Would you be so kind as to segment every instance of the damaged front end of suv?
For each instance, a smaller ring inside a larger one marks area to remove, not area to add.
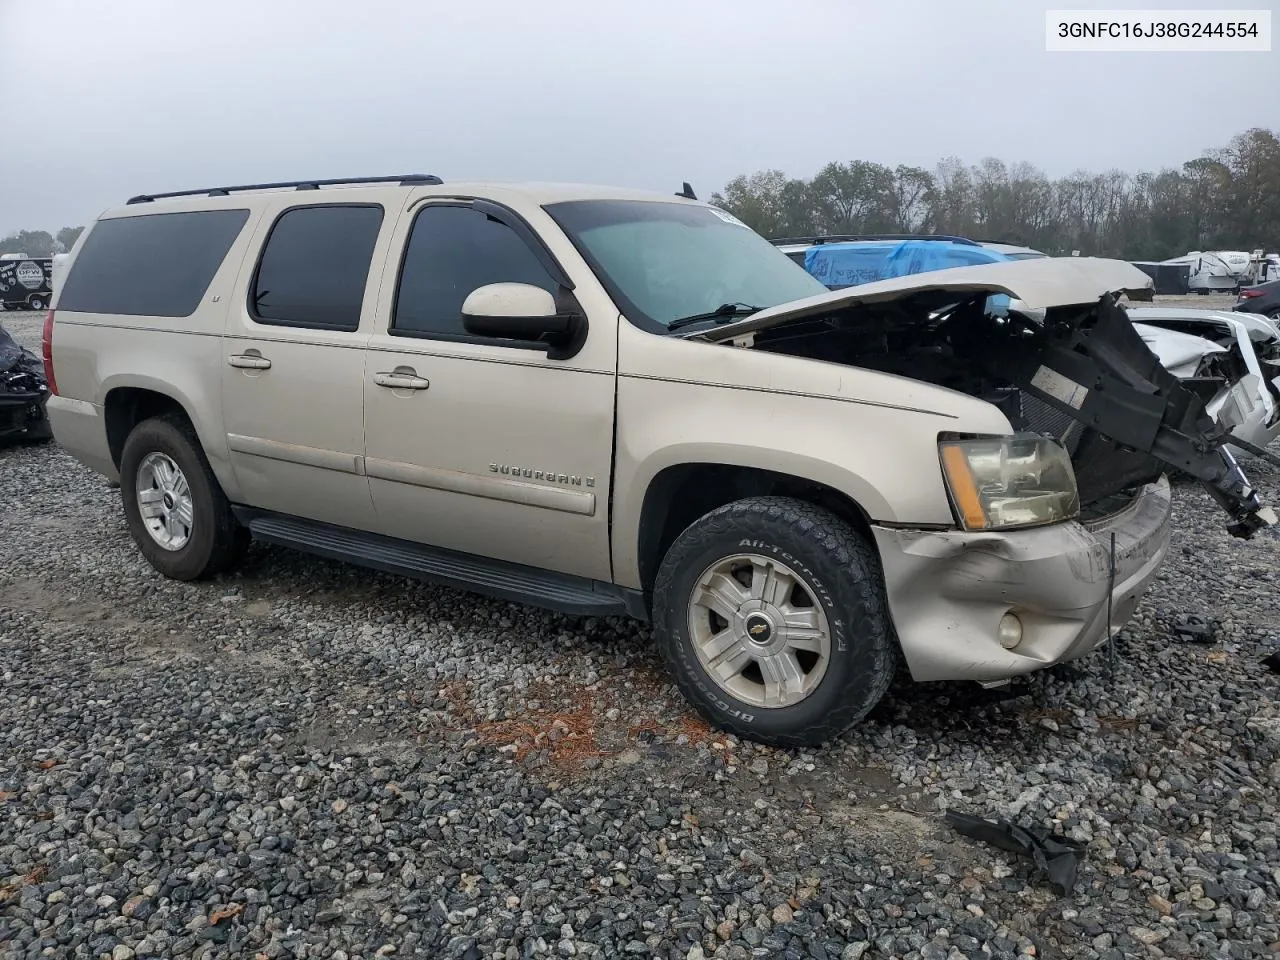
[[[741,321],[697,334],[704,339],[875,370],[934,384],[991,402],[1004,412],[1014,430],[1053,437],[1068,450],[1076,475],[1084,519],[1113,512],[1137,491],[1172,469],[1197,478],[1228,514],[1228,532],[1243,539],[1277,522],[1275,510],[1263,504],[1226,444],[1242,443],[1206,411],[1205,398],[1165,369],[1137,331],[1118,298],[1129,290],[1147,288],[1150,279],[1126,263],[1088,258],[1045,259],[943,270],[868,284],[765,310]],[[1014,296],[1040,315],[993,315],[984,308],[993,293]],[[1274,463],[1280,460],[1266,450],[1244,447]]]

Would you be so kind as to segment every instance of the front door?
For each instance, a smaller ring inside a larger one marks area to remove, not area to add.
[[[277,210],[263,220],[269,233],[258,263],[243,283],[230,312],[223,344],[223,410],[231,461],[243,500],[251,506],[357,528],[372,524],[372,504],[363,468],[363,369],[366,334],[359,329],[364,303],[374,257],[385,215],[381,205],[344,203]]]
[[[365,463],[380,532],[432,545],[599,580],[611,579],[608,520],[616,364],[616,316],[593,315],[584,348],[567,360],[549,359],[544,350],[466,335],[461,318],[462,301],[477,287],[496,282],[530,282],[556,293],[567,275],[537,240],[494,205],[481,210],[465,201],[426,202],[404,222],[393,249],[406,249],[401,263],[391,256],[383,285],[383,302],[368,347],[365,377]]]

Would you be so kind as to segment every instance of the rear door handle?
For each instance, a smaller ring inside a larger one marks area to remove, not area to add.
[[[376,385],[393,389],[427,390],[430,384],[428,379],[418,376],[412,371],[398,370],[393,372],[379,372],[374,374],[373,379]]]
[[[271,368],[272,364],[270,360],[261,356],[245,354],[237,354],[228,357],[228,362],[230,366],[238,368],[249,369],[258,369],[263,370]]]

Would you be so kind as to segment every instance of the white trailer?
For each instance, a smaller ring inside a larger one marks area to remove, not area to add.
[[[1231,263],[1217,251],[1194,251],[1185,255],[1161,261],[1168,264],[1187,264],[1189,268],[1188,288],[1190,292],[1201,294],[1234,292],[1240,286],[1239,266]]]

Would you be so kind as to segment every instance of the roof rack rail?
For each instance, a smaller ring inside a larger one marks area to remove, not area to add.
[[[138,195],[128,199],[127,204],[145,203],[160,199],[202,195],[211,196],[227,196],[234,192],[254,190],[293,188],[297,190],[314,190],[324,186],[376,183],[398,183],[403,186],[438,185],[444,183],[440,177],[428,174],[408,174],[403,175],[304,180],[212,187],[170,192]]]
[[[862,241],[897,240],[918,240],[941,241],[978,246],[978,242],[968,238],[949,235],[917,234],[864,234],[860,235],[830,235],[774,238],[769,241],[775,245],[804,243],[815,244]]]

